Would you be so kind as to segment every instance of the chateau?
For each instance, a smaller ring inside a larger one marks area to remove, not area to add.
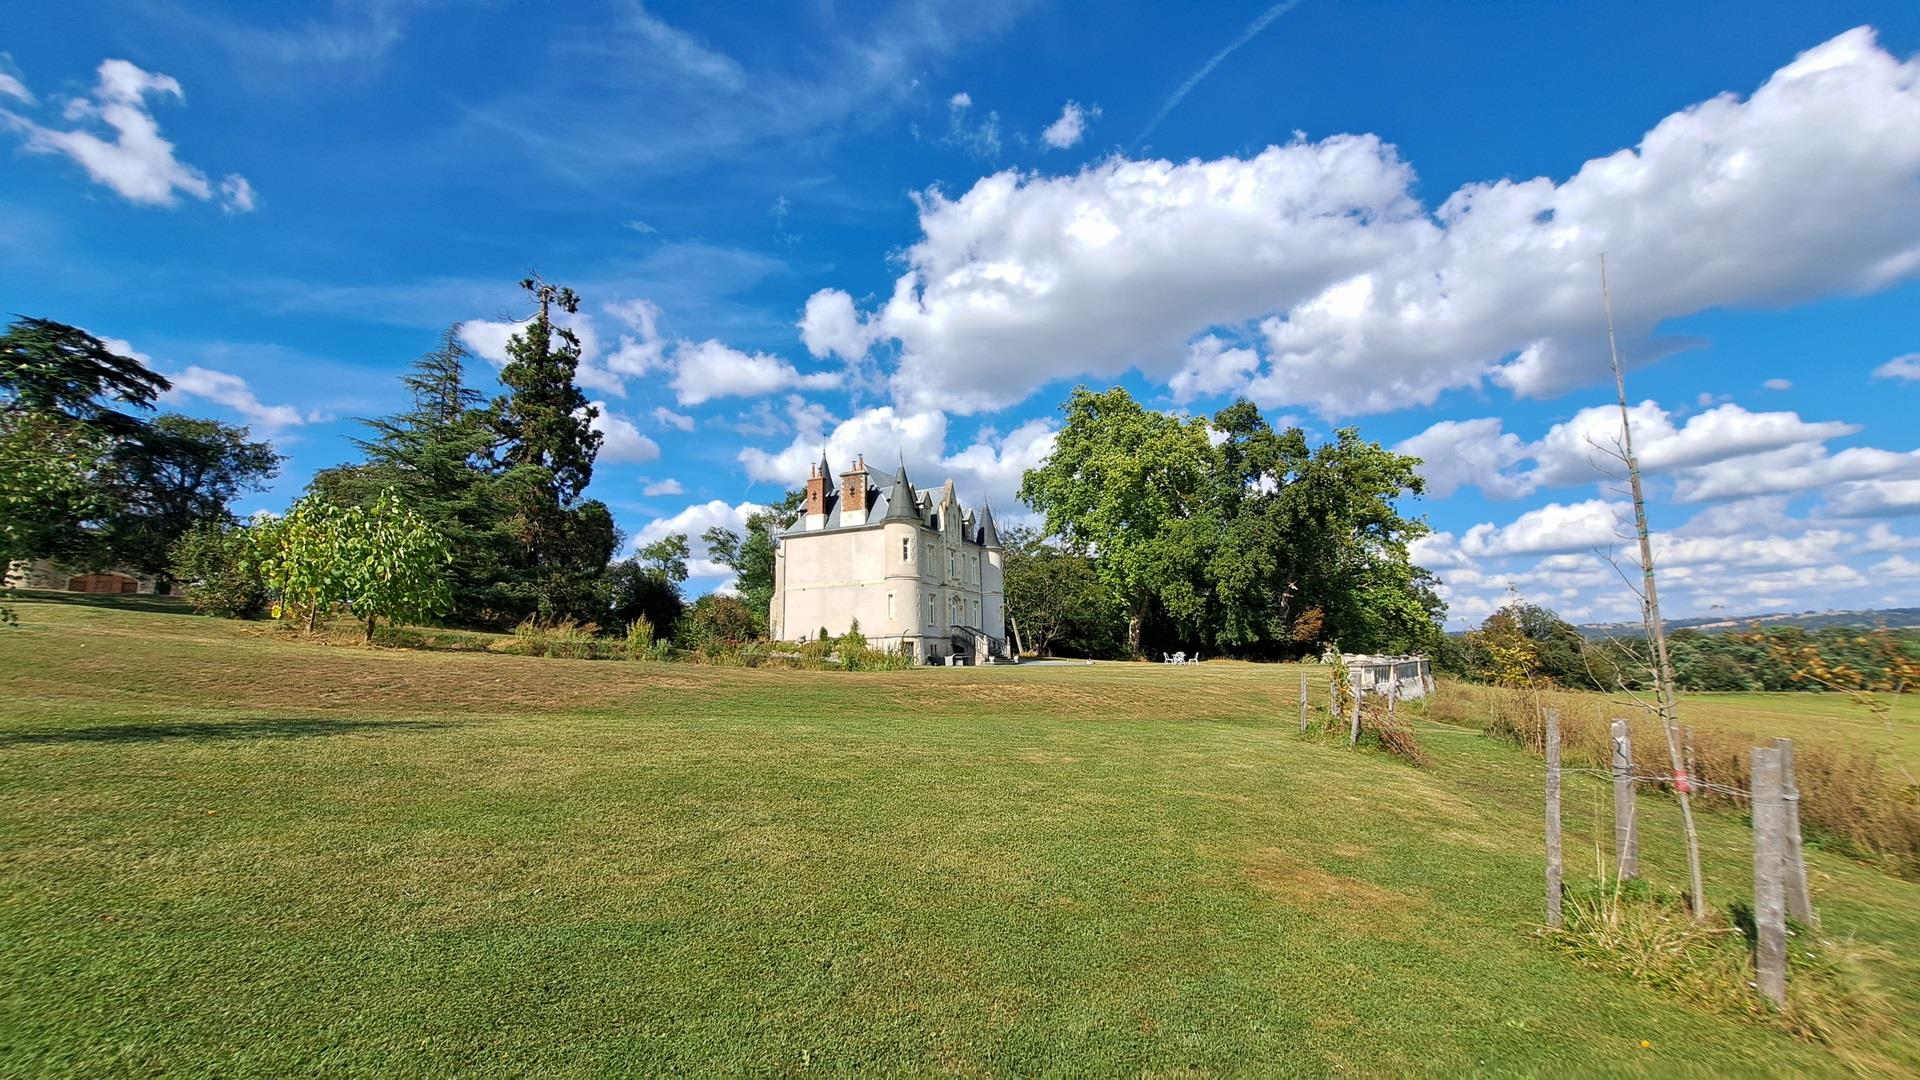
[[[862,457],[835,484],[824,455],[807,480],[804,509],[777,539],[770,627],[774,640],[804,641],[824,631],[831,636],[845,633],[856,622],[869,641],[879,646],[906,646],[918,661],[934,664],[956,656],[974,664],[1007,656],[1003,602],[1003,552],[989,509],[976,512],[959,505],[951,479],[937,492],[915,491],[902,464],[891,479],[871,477]]]

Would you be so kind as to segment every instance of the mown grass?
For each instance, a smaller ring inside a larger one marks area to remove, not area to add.
[[[1233,664],[813,673],[337,647],[288,641],[261,627],[186,616],[28,602],[0,651],[0,1072],[13,1074],[344,1075],[889,1072],[961,1074],[1789,1074],[1920,1070],[1920,887],[1817,851],[1812,868],[1827,930],[1877,946],[1896,1021],[1846,1057],[1758,1021],[1729,1019],[1571,962],[1532,933],[1540,910],[1539,763],[1467,730],[1413,720],[1433,764],[1425,769],[1297,735],[1296,670]],[[1744,895],[1750,862],[1743,822],[1712,813],[1703,822],[1715,900]],[[1574,776],[1567,795],[1570,876],[1611,824],[1598,780]],[[1675,885],[1680,858],[1671,808],[1649,799],[1642,848],[1649,875]]]

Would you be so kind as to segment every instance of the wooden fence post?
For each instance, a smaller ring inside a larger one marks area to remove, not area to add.
[[[1800,817],[1800,796],[1795,776],[1792,740],[1788,738],[1775,738],[1772,745],[1780,753],[1782,795],[1784,806],[1784,846],[1783,850],[1787,914],[1805,926],[1817,929],[1820,925],[1817,913],[1812,904],[1806,871]]]
[[[1638,852],[1637,807],[1629,724],[1625,719],[1614,719],[1611,724],[1612,746],[1612,768],[1614,807],[1614,833],[1619,879],[1626,880],[1638,877]]]
[[[1388,691],[1387,708],[1387,721],[1389,725],[1393,724],[1395,717],[1397,700],[1399,695],[1399,683],[1397,677],[1390,684]]]
[[[1687,778],[1689,792],[1700,791],[1701,779],[1698,760],[1695,748],[1693,728],[1687,727],[1682,729],[1683,751],[1682,766]]]
[[[1758,990],[1778,1007],[1786,1004],[1785,895],[1783,847],[1785,810],[1781,787],[1781,752],[1775,749],[1755,747],[1751,752],[1750,781],[1754,851],[1754,916],[1757,929],[1755,955]]]
[[[1306,672],[1302,670],[1299,675],[1299,726],[1302,733],[1307,732],[1309,725],[1309,707],[1308,677]]]
[[[1356,746],[1360,732],[1361,722],[1361,710],[1362,690],[1356,683],[1352,689],[1353,698],[1350,733],[1350,746]]]
[[[1545,880],[1547,925],[1556,929],[1562,925],[1561,905],[1562,901],[1561,791],[1560,739],[1559,716],[1557,709],[1545,709],[1545,735],[1546,775],[1545,786],[1546,854]]]

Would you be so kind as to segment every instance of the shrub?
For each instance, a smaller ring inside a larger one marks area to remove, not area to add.
[[[179,538],[170,550],[172,576],[188,585],[188,601],[200,612],[229,618],[255,619],[266,613],[267,591],[252,534],[246,526],[219,522],[201,522]]]
[[[512,640],[502,650],[518,655],[541,656],[570,659],[597,659],[611,654],[596,635],[597,625],[590,623],[578,623],[569,616],[549,625],[541,623],[534,617],[529,617],[514,627]]]
[[[1376,706],[1363,706],[1363,731],[1370,734],[1384,751],[1417,767],[1423,767],[1430,762],[1408,723],[1398,715],[1390,718],[1385,704]]]
[[[722,642],[736,645],[756,638],[758,624],[745,604],[736,597],[718,594],[709,594],[698,599],[684,623],[686,642],[697,650],[710,642]]]
[[[1658,892],[1639,879],[1569,887],[1563,895],[1563,928],[1545,931],[1551,942],[1585,967],[1619,974],[1705,1010],[1747,1017],[1778,1025],[1801,1039],[1842,1046],[1883,1028],[1890,1018],[1887,998],[1864,974],[1862,950],[1848,943],[1820,940],[1799,927],[1791,927],[1787,1006],[1776,1011],[1752,989],[1750,934],[1744,931],[1741,904],[1701,922],[1691,917],[1683,894]]]

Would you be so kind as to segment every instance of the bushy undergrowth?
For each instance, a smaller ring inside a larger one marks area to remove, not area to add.
[[[1849,944],[1823,940],[1797,925],[1790,926],[1787,1004],[1777,1010],[1753,989],[1752,939],[1734,912],[1712,912],[1707,920],[1693,920],[1681,893],[1660,893],[1638,880],[1570,886],[1563,895],[1563,928],[1545,930],[1548,940],[1583,966],[1620,975],[1708,1011],[1747,1017],[1781,1026],[1800,1038],[1841,1048],[1885,1027],[1892,1012],[1885,994],[1872,983],[1863,970],[1864,951]]]
[[[1377,698],[1362,701],[1359,746],[1381,750],[1416,767],[1425,767],[1430,761],[1403,712],[1397,711],[1390,719],[1385,703]],[[1316,719],[1309,730],[1319,737],[1336,739],[1344,745],[1351,736],[1350,711],[1341,716],[1315,712]],[[1351,709],[1352,696],[1345,696],[1346,708]]]
[[[1834,749],[1811,740],[1797,740],[1794,750],[1796,779],[1801,795],[1801,819],[1811,838],[1910,879],[1920,878],[1920,794],[1877,754]],[[1666,738],[1657,720],[1595,694],[1544,690],[1540,692],[1451,682],[1430,702],[1428,714],[1437,720],[1479,728],[1540,753],[1545,741],[1540,709],[1551,707],[1560,711],[1563,761],[1570,766],[1608,768],[1611,756],[1610,722],[1616,717],[1629,720],[1638,773],[1670,773]],[[1692,742],[1696,800],[1742,807],[1745,801],[1735,793],[1748,790],[1751,748],[1764,742],[1753,735],[1696,727]]]

